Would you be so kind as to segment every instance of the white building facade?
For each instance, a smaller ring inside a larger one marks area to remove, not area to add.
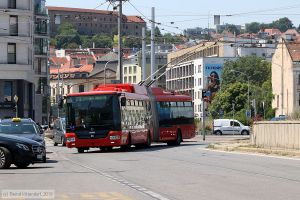
[[[29,117],[40,123],[47,123],[48,115],[47,111],[48,105],[47,101],[48,87],[48,69],[47,65],[48,51],[48,42],[47,13],[45,7],[45,1],[41,0],[9,0],[5,1],[0,1],[0,89],[0,118],[4,118],[16,116],[16,104],[19,117]],[[38,44],[39,36],[44,37],[44,42]],[[14,96],[18,97],[18,102],[14,101]],[[38,51],[43,48],[42,52]],[[42,76],[45,79],[41,80]]]

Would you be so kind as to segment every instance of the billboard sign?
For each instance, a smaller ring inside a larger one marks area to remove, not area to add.
[[[210,97],[209,101],[210,103],[216,94],[220,89],[221,79],[221,75],[223,68],[223,64],[217,63],[219,64],[209,63],[205,65],[205,70],[204,72],[205,78],[207,81],[207,90],[210,91]]]

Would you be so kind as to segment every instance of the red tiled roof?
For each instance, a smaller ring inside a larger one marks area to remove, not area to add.
[[[236,37],[243,38],[257,38],[258,36],[258,34],[250,33],[243,33],[245,34],[241,34]]]
[[[145,23],[145,21],[139,16],[127,16],[127,22],[141,23]]]
[[[59,69],[59,73],[80,73],[84,72],[91,73],[93,69],[94,66],[92,65],[83,65],[80,67],[62,67]],[[50,74],[58,74],[58,68],[50,68]]]
[[[300,61],[300,37],[298,37],[296,41],[290,42],[286,42],[287,47],[290,54],[293,62],[295,62]]]
[[[51,62],[55,65],[59,65],[67,63],[68,61],[66,57],[51,57],[49,58],[50,62]]]
[[[265,29],[264,32],[267,33],[269,34],[267,35],[278,35],[282,34],[280,30],[275,28],[271,28],[273,29]]]
[[[116,15],[119,13],[112,11],[101,10],[91,9],[87,9],[77,8],[63,7],[49,6],[47,7],[49,11],[59,11],[76,12],[81,12],[92,13],[105,14],[109,15],[112,14]]]
[[[49,11],[62,11],[67,12],[90,13],[102,14],[111,15],[118,15],[118,12],[112,11],[101,10],[91,9],[73,8],[67,7],[63,7],[49,6],[47,7]],[[139,16],[126,16],[127,22],[140,23],[145,23],[145,21]]]
[[[291,35],[300,36],[300,35],[297,31],[296,29],[289,29],[284,33],[283,34],[283,35],[287,35],[287,34]]]

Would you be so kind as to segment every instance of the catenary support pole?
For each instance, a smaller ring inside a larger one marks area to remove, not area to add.
[[[143,72],[142,76],[142,80],[145,80],[147,77],[146,60],[146,29],[144,26],[142,29],[142,40],[143,38],[142,43],[142,71],[143,69],[142,74]]]
[[[156,70],[155,63],[155,9],[156,8],[152,7],[152,11],[151,28],[151,73],[152,75],[151,80],[154,80],[154,75],[153,75]],[[155,82],[154,85],[156,84]]]

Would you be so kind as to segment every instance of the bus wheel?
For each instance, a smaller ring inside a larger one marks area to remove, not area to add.
[[[100,147],[100,150],[104,152],[108,152],[112,151],[112,147]]]
[[[145,144],[146,149],[147,148],[151,146],[151,141],[152,143],[151,138],[151,136],[149,132],[148,131],[147,138],[147,142]]]
[[[176,145],[180,145],[182,141],[182,135],[180,130],[178,130],[177,133],[177,138],[175,142],[173,143]]]
[[[78,153],[84,153],[84,150],[86,149],[82,148],[77,148]]]

